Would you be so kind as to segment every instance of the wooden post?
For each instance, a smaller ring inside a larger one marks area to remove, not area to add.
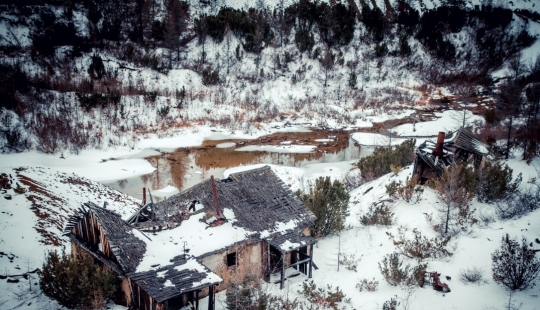
[[[282,289],[284,288],[285,272],[285,254],[282,254],[282,261],[281,276],[280,289]]]
[[[199,308],[199,294],[200,290],[196,290],[195,293],[195,310],[198,310]]]
[[[143,200],[142,204],[143,206],[146,205],[146,189],[147,188],[143,187]]]
[[[271,244],[267,243],[267,249],[266,262],[266,266],[265,277],[267,280],[267,282],[270,282],[271,268],[271,258],[270,249],[270,245]]]
[[[209,288],[209,297],[208,310],[215,310],[215,305],[214,300],[215,296],[214,289],[214,285],[212,284]]]
[[[310,258],[309,265],[309,271],[308,278],[312,278],[312,273],[313,257],[313,244],[310,244],[309,251]]]

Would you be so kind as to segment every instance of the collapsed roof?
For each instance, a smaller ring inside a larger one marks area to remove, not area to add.
[[[471,133],[465,129],[461,128],[445,138],[445,135],[442,131],[439,135],[437,142],[427,140],[420,145],[416,150],[416,154],[414,172],[425,178],[431,178],[433,173],[440,176],[444,168],[450,165],[458,165],[465,162],[472,163],[476,166],[480,163],[483,157],[489,153],[488,146],[479,140]]]
[[[226,179],[215,182],[207,180],[161,202],[148,204],[142,207],[126,221],[114,212],[91,203],[85,204],[78,215],[72,217],[65,231],[73,241],[81,246],[122,275],[127,275],[157,301],[163,301],[183,293],[221,282],[222,279],[196,260],[234,247],[259,242],[263,239],[283,254],[316,242],[305,229],[313,225],[316,217],[273,172],[269,166],[260,168],[233,174]],[[116,259],[109,259],[99,251],[84,244],[81,240],[89,240],[73,234],[73,227],[84,224],[89,216],[95,216],[97,221],[110,245]]]
[[[195,257],[183,256],[178,255],[166,262],[163,267],[159,264],[150,266],[149,270],[138,271],[139,267],[143,261],[144,256],[151,255],[160,255],[160,253],[148,253],[148,245],[154,241],[150,237],[136,229],[123,220],[120,215],[112,211],[88,202],[81,207],[77,215],[72,216],[65,228],[64,234],[69,236],[71,240],[115,271],[122,277],[127,275],[157,301],[161,302],[184,293],[222,282],[220,277],[198,262]],[[103,249],[95,249],[80,240],[91,238],[87,223],[94,218],[98,222],[100,230],[109,244],[114,257],[108,257],[103,253]],[[74,235],[72,228],[80,224],[82,229],[74,229],[79,234],[84,234],[88,232],[88,236]],[[162,248],[174,246],[162,244]]]
[[[192,218],[198,218],[197,222],[206,221],[209,226],[213,219],[217,219],[220,215],[224,215],[227,220],[227,226],[231,226],[236,232],[236,242],[243,241],[254,242],[265,240],[284,253],[289,252],[291,246],[296,248],[316,242],[313,238],[302,233],[303,229],[313,225],[316,217],[298,198],[282,180],[274,174],[269,166],[260,168],[232,174],[227,178],[215,183],[218,205],[217,209],[212,187],[211,180],[204,181],[182,192],[156,204],[149,204],[142,209],[147,214],[143,217],[141,212],[137,213],[128,220],[133,226],[145,231],[150,232],[173,229],[183,233],[175,235],[189,234],[198,224],[189,224]],[[222,235],[221,240],[215,240],[216,244],[210,254],[230,246]],[[246,236],[240,237],[239,231]],[[183,228],[181,226],[194,226]]]

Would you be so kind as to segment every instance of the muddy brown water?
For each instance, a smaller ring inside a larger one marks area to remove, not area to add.
[[[205,140],[200,147],[180,148],[174,151],[146,158],[157,170],[152,173],[104,184],[131,196],[142,199],[142,187],[148,188],[152,191],[164,188],[169,184],[181,190],[186,189],[208,178],[212,175],[221,179],[225,170],[233,167],[264,163],[295,167],[301,167],[316,163],[328,163],[355,160],[372,153],[372,148],[360,147],[350,137],[351,131],[334,131],[314,130],[310,132],[298,132],[276,133],[253,140],[237,140],[233,139],[219,140]],[[294,144],[312,145],[316,146],[315,152],[307,153],[285,153],[258,151],[237,151],[238,148],[250,145],[277,145],[286,141],[290,141]],[[231,142],[236,144],[232,147],[224,148],[215,147],[218,145]],[[317,142],[316,139],[327,139],[331,136],[334,142]],[[154,196],[154,201],[158,201],[164,198]]]

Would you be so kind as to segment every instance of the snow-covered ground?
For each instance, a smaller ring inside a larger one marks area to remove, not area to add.
[[[65,220],[84,202],[89,200],[101,205],[108,201],[108,206],[124,215],[130,214],[139,201],[95,183],[126,179],[150,173],[155,169],[144,158],[181,147],[200,146],[204,140],[253,139],[273,132],[304,131],[310,126],[349,128],[354,140],[363,145],[387,145],[390,139],[375,133],[357,133],[357,128],[371,128],[375,123],[408,117],[429,107],[428,100],[452,94],[446,89],[420,89],[424,78],[408,68],[408,64],[395,57],[373,58],[371,44],[363,44],[360,35],[365,29],[360,25],[352,44],[334,52],[343,52],[343,64],[361,58],[361,66],[356,67],[360,92],[346,88],[350,70],[346,65],[336,65],[330,74],[328,87],[323,87],[323,71],[319,61],[298,53],[294,44],[264,48],[259,65],[255,63],[255,56],[247,53],[241,63],[220,44],[207,40],[208,63],[214,65],[232,59],[230,74],[221,73],[222,85],[205,86],[197,72],[184,68],[174,68],[166,73],[136,68],[134,64],[120,61],[108,53],[100,54],[107,67],[118,70],[118,81],[126,83],[132,81],[143,89],[160,91],[155,101],[150,103],[142,96],[124,95],[121,104],[130,116],[111,127],[98,122],[99,113],[78,111],[66,121],[80,120],[82,125],[102,129],[103,141],[75,154],[65,149],[51,155],[32,151],[22,153],[0,154],[0,172],[9,174],[28,191],[17,195],[10,189],[11,201],[0,195],[0,275],[17,275],[41,266],[46,251],[55,248],[69,250],[68,242],[60,237]],[[340,287],[351,301],[347,308],[380,309],[384,301],[395,295],[404,303],[409,292],[385,283],[376,265],[383,256],[396,250],[385,233],[396,231],[398,227],[418,228],[424,235],[435,236],[423,213],[433,212],[437,201],[434,192],[427,188],[420,203],[412,204],[399,201],[393,205],[397,221],[392,227],[363,227],[357,218],[374,202],[386,198],[384,185],[394,179],[404,180],[412,171],[407,166],[397,176],[387,175],[352,191],[348,227],[341,235],[321,239],[315,249],[315,261],[320,269],[313,272],[313,278],[320,287],[328,284]],[[474,227],[470,233],[456,237],[452,242],[454,255],[446,259],[430,261],[427,267],[453,279],[446,281],[453,291],[444,295],[427,287],[414,289],[409,295],[410,309],[503,309],[507,299],[506,290],[492,282],[490,274],[491,254],[499,245],[502,235],[525,236],[531,241],[540,236],[540,214],[538,210],[520,219],[495,222],[485,227]],[[45,309],[58,308],[57,304],[41,294],[31,277],[32,292],[28,280],[21,276],[8,278],[21,281],[11,284],[0,278],[0,309]],[[340,179],[353,167],[355,160],[294,167],[271,165],[272,169],[294,190],[305,190],[317,177],[324,176]],[[431,137],[442,131],[453,131],[462,124],[463,110],[438,112],[434,121],[403,124],[390,129],[397,137]],[[489,284],[465,285],[458,281],[460,269],[476,266],[482,269]],[[522,309],[540,309],[538,286],[513,295],[515,302],[524,304]],[[172,108],[167,118],[156,115],[159,107],[174,106],[176,98],[165,96],[184,86],[190,95],[183,109]],[[24,27],[10,28],[9,23],[3,19],[0,23],[0,35],[9,39],[8,29],[12,30],[23,46],[30,46],[29,29]],[[275,285],[266,286],[270,292],[295,298],[304,278],[300,276],[288,280],[284,292]],[[311,146],[286,144],[278,146],[257,146],[256,150],[279,152],[311,152]],[[522,171],[525,182],[536,175],[536,170],[522,161],[514,159],[508,162],[516,174]],[[359,260],[357,272],[337,267],[338,248],[345,255]],[[363,278],[379,280],[379,289],[374,293],[359,292],[354,285]],[[201,48],[194,40],[185,50],[186,61],[191,66],[201,53]],[[540,5],[534,1],[516,0],[501,5],[538,11]],[[85,80],[90,54],[75,60],[76,70],[82,74],[73,79]],[[291,53],[292,61],[281,70],[274,70],[274,56]],[[527,61],[537,56],[540,49],[540,39],[522,52],[521,57]],[[218,4],[241,8],[255,5],[253,0],[224,0]],[[444,2],[439,0],[413,1],[416,9],[430,9]],[[426,61],[425,50],[416,42],[411,42],[416,53],[410,61]],[[152,193],[157,196],[167,197],[177,192],[176,188],[168,186]],[[484,119],[465,110],[466,124],[482,123]],[[231,173],[260,166],[255,165],[229,168],[223,177]],[[485,212],[492,212],[493,206],[475,202],[474,207]],[[531,21],[529,28],[531,34],[540,34],[540,24]],[[22,64],[29,72],[36,73],[38,66],[30,61]],[[67,93],[65,98],[78,108],[74,93]],[[134,130],[134,123],[145,126],[147,131],[141,134]],[[507,72],[503,68],[493,73],[494,77],[504,76]],[[385,0],[366,1],[384,8]],[[280,1],[256,1],[271,7]],[[479,0],[466,2],[468,8],[479,4]],[[231,46],[241,44],[233,35]],[[223,306],[224,296],[221,292],[219,305]],[[12,112],[0,111],[3,118]],[[217,6],[196,10],[216,10]],[[403,140],[392,137],[392,144]],[[263,115],[265,122],[256,121]],[[118,131],[122,125],[128,130]],[[285,0],[287,6],[293,0]],[[288,39],[292,42],[294,33]]]
[[[453,279],[445,281],[453,291],[444,294],[433,290],[428,286],[410,291],[388,285],[381,276],[377,264],[385,255],[396,250],[385,232],[395,233],[398,227],[417,228],[425,235],[431,237],[436,235],[425,219],[424,213],[434,212],[437,201],[435,193],[427,187],[420,203],[414,204],[398,201],[393,204],[397,222],[391,227],[363,227],[358,218],[374,202],[388,198],[384,186],[392,180],[403,180],[411,174],[411,166],[405,168],[396,176],[389,174],[351,191],[350,214],[347,220],[347,229],[342,232],[340,237],[333,236],[322,239],[315,248],[315,261],[320,270],[313,270],[313,278],[319,286],[330,285],[339,286],[351,301],[347,308],[380,309],[384,302],[395,295],[404,303],[407,298],[412,305],[410,309],[429,309],[435,304],[441,309],[501,309],[508,298],[506,291],[491,280],[491,253],[500,246],[500,240],[505,233],[519,237],[524,234],[531,241],[540,236],[540,212],[536,211],[518,220],[498,221],[484,227],[475,226],[470,233],[457,236],[451,243],[452,257],[429,261],[427,270],[435,270]],[[91,200],[100,205],[107,201],[109,207],[128,215],[136,205],[137,200],[109,190],[91,180],[81,179],[71,173],[57,172],[72,169],[86,176],[94,176],[96,180],[122,178],[126,174],[134,175],[145,171],[132,168],[146,162],[137,154],[145,150],[123,153],[118,151],[72,156],[72,163],[60,169],[62,161],[70,160],[41,154],[21,154],[18,162],[42,164],[47,168],[30,167],[18,173],[29,178],[37,187],[33,189],[22,183],[29,191],[24,194],[13,194],[13,200],[3,200],[1,206],[2,252],[8,254],[0,256],[1,268],[8,274],[18,274],[41,266],[45,251],[56,247],[42,243],[46,238],[35,229],[45,221],[36,216],[31,196],[35,195],[43,200],[41,208],[52,215],[54,225],[45,226],[45,231],[58,235],[67,216],[83,202]],[[299,189],[305,190],[314,179],[320,176],[328,176],[339,179],[353,166],[354,161],[315,164],[300,168],[274,165],[270,167],[294,190]],[[15,277],[20,283],[8,283],[4,280],[0,281],[1,290],[9,293],[3,295],[0,304],[10,309],[24,302],[24,307],[30,309],[47,308],[54,304],[39,293],[34,285],[32,294],[28,292],[28,281],[21,277]],[[488,283],[479,285],[467,285],[459,282],[459,273],[463,268],[478,267],[483,271]],[[277,285],[265,285],[266,289],[273,294],[288,294],[289,298],[296,298],[305,277],[299,276],[286,281],[286,291],[280,291]],[[519,303],[523,303],[523,309],[537,309],[538,287],[515,293],[512,298]],[[516,174],[522,171],[525,183],[536,175],[536,169],[517,159],[508,162]],[[379,281],[378,291],[370,293],[357,291],[355,284],[363,278]],[[341,256],[347,256],[358,261],[357,271],[348,270],[343,266],[337,271],[338,247]],[[8,155],[2,155],[2,172],[9,172],[14,178],[16,173],[12,168],[17,162]],[[493,212],[493,206],[474,202],[473,207],[484,212]],[[259,164],[228,169],[224,175],[248,169],[257,168]],[[176,189],[168,187],[161,190],[166,197]],[[94,170],[107,171],[108,178],[102,178]],[[101,162],[101,158],[109,158],[115,156],[120,159]],[[415,266],[416,261],[405,259],[406,263]],[[540,160],[536,160],[533,164],[540,165]],[[221,302],[225,295],[220,294]],[[64,239],[61,244],[67,246]],[[11,263],[9,257],[15,257]]]

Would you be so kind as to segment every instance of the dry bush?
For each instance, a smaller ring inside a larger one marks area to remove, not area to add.
[[[450,240],[450,236],[442,239],[436,238],[429,239],[421,234],[422,233],[415,228],[412,232],[414,238],[410,239],[405,236],[408,230],[403,227],[398,228],[398,233],[396,237],[390,232],[386,233],[398,250],[399,253],[410,258],[415,258],[421,261],[425,259],[435,259],[452,255],[452,253],[446,248]]]
[[[539,208],[540,206],[540,184],[531,184],[520,191],[508,199],[496,202],[496,212],[498,217],[502,219],[509,219],[518,218],[531,212]]]
[[[512,291],[517,290],[524,290],[535,285],[537,279],[540,274],[540,260],[531,248],[527,240],[523,235],[521,243],[517,240],[506,235],[502,238],[501,247],[492,254],[492,266],[493,280],[498,284],[503,285]]]
[[[347,255],[348,254],[343,254],[339,260],[340,265],[344,265],[347,270],[355,271],[356,272],[357,271],[357,267],[359,263],[360,259],[359,259],[354,256],[356,256],[355,254],[351,254]]]
[[[472,268],[462,269],[460,272],[459,277],[461,281],[462,282],[466,284],[469,283],[476,283],[480,284],[483,283],[487,283],[487,280],[483,277],[483,272],[480,268],[476,267],[470,267]]]
[[[407,282],[410,276],[410,265],[403,266],[403,262],[399,258],[399,254],[395,252],[385,256],[382,261],[378,263],[379,270],[385,279],[390,285],[395,286],[400,285]]]
[[[419,176],[414,174],[413,178],[407,178],[404,185],[402,185],[401,181],[397,182],[394,179],[390,184],[386,185],[386,193],[390,195],[393,198],[400,198],[407,202],[411,202],[416,203],[420,200],[424,190],[419,184],[418,186]]]
[[[392,208],[388,206],[383,202],[378,202],[380,203],[375,203],[369,207],[368,212],[360,217],[360,221],[363,225],[367,226],[374,225],[378,225],[389,226],[393,224],[394,218],[394,212],[392,212]]]
[[[305,308],[310,309],[320,309],[320,307],[325,308],[339,309],[339,303],[349,301],[345,298],[345,294],[337,286],[335,289],[329,285],[325,288],[324,287],[318,288],[312,279],[310,282],[302,282],[302,290],[298,292],[307,299],[310,305]]]
[[[375,278],[372,279],[374,280],[363,279],[358,282],[355,287],[361,292],[365,291],[369,292],[373,292],[377,290],[379,282],[375,280]]]

